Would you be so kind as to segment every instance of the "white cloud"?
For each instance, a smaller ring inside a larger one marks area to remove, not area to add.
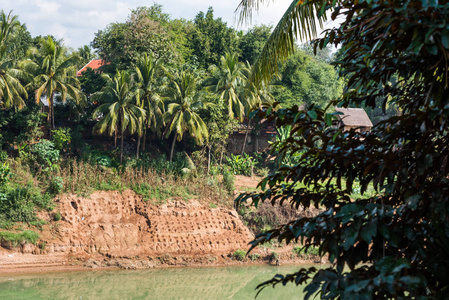
[[[25,23],[33,36],[51,34],[59,38],[64,38],[66,45],[75,49],[92,41],[96,32],[104,28],[109,24],[115,22],[123,22],[129,14],[131,9],[141,6],[151,6],[154,2],[146,0],[62,0],[58,1],[46,0],[2,0],[2,7],[5,12],[12,10],[14,14],[18,15],[21,22]],[[230,26],[234,26],[234,12],[241,0],[224,0],[220,1],[206,0],[160,0],[155,2],[163,5],[163,11],[175,18],[193,19],[201,11],[206,12],[209,6],[214,6],[214,17],[220,17]],[[278,0],[267,7],[262,6],[258,15],[254,13],[253,24],[275,24],[291,2],[291,0]],[[245,29],[244,26],[238,29]]]

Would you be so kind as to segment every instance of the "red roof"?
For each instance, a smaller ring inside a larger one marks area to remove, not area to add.
[[[92,69],[92,70],[96,70],[102,66],[106,64],[107,64],[104,60],[100,59],[94,59],[92,60],[77,72],[76,76],[81,76],[83,72],[87,70],[88,67]]]

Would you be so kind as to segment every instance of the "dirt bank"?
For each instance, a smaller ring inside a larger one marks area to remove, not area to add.
[[[195,201],[188,202],[174,201],[158,206],[148,204],[132,191],[127,190],[122,192],[112,191],[98,191],[88,197],[66,194],[56,200],[57,208],[51,213],[41,213],[40,217],[48,222],[41,231],[38,245],[26,244],[15,246],[8,245],[0,251],[0,272],[8,269],[52,266],[53,267],[78,266],[85,265],[90,266],[149,267],[165,264],[179,264],[183,265],[199,263],[215,262],[238,249],[246,249],[248,243],[253,237],[249,230],[245,227],[234,210],[207,207]],[[60,212],[62,219],[53,222],[54,212]]]
[[[248,244],[254,237],[247,227],[240,220],[235,210],[223,208],[212,208],[195,201],[173,201],[157,206],[147,203],[132,191],[127,190],[122,192],[114,191],[97,191],[87,197],[68,194],[62,195],[56,199],[57,208],[52,212],[41,212],[39,217],[48,222],[39,233],[40,239],[36,245],[28,243],[20,245],[3,244],[0,248],[0,274],[53,271],[58,270],[79,270],[85,268],[120,268],[131,269],[174,266],[228,265],[233,264],[278,262],[289,263],[302,261],[293,255],[290,247],[275,250],[276,254],[273,260],[273,249],[264,247],[256,250],[257,259],[244,262],[236,261],[232,254],[239,249],[248,249]],[[54,221],[54,216],[59,211],[62,220]]]

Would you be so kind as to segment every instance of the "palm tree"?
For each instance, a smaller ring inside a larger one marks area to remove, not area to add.
[[[97,92],[92,95],[92,100],[100,100],[105,102],[96,109],[93,114],[93,118],[101,117],[100,121],[94,126],[94,131],[101,133],[107,131],[110,136],[119,130],[121,137],[121,141],[120,162],[123,163],[123,148],[125,131],[128,130],[130,134],[136,133],[141,134],[143,120],[146,114],[144,110],[135,104],[136,96],[135,83],[129,72],[125,71],[117,71],[116,75],[112,78],[106,74],[101,75],[105,79],[106,84],[101,91]]]
[[[15,107],[17,109],[22,109],[25,105],[24,97],[26,99],[28,95],[20,80],[24,77],[25,72],[14,68],[14,62],[6,56],[9,45],[7,41],[8,37],[14,30],[16,26],[20,25],[17,19],[17,16],[12,16],[10,11],[7,16],[2,9],[0,12],[0,105],[3,105],[7,108]]]
[[[267,41],[263,49],[261,54],[253,66],[250,78],[252,84],[257,85],[263,82],[266,83],[270,82],[273,72],[277,72],[279,63],[289,57],[295,50],[295,38],[304,41],[311,40],[317,36],[317,24],[320,28],[324,28],[324,23],[327,19],[326,14],[319,12],[324,4],[325,6],[325,1],[303,1],[293,0]],[[239,5],[236,11],[239,16],[240,23],[251,19],[253,10],[257,10],[261,4],[265,4],[268,0],[241,0]]]
[[[208,131],[206,125],[196,111],[198,108],[209,105],[202,102],[200,98],[199,99],[200,94],[198,90],[199,79],[192,74],[185,71],[182,71],[181,73],[174,76],[169,87],[167,96],[166,98],[168,103],[167,110],[164,115],[164,119],[168,124],[164,133],[165,137],[168,137],[172,133],[174,133],[170,154],[170,160],[172,162],[174,147],[176,140],[181,141],[185,131],[188,131],[195,139],[197,143],[201,145],[204,141],[208,139]]]
[[[35,75],[32,86],[36,88],[35,93],[35,98],[36,102],[40,102],[43,95],[47,98],[49,110],[48,120],[51,124],[51,129],[55,129],[54,120],[54,106],[53,101],[56,94],[59,94],[64,104],[69,97],[77,103],[81,102],[86,98],[80,88],[80,83],[76,76],[76,70],[77,58],[74,56],[69,56],[66,49],[58,44],[51,36],[46,39],[42,39],[39,52],[34,56],[34,60],[28,59],[23,64],[24,68]]]
[[[220,64],[212,69],[211,73],[211,77],[207,79],[206,83],[208,90],[220,95],[220,99],[223,100],[228,108],[229,117],[234,118],[234,114],[242,122],[245,110],[245,105],[241,95],[241,91],[246,84],[246,74],[248,71],[245,65],[238,61],[238,55],[236,54],[226,53],[225,55],[220,57]]]
[[[155,59],[151,53],[144,53],[137,61],[135,68],[135,73],[134,78],[138,85],[137,95],[138,97],[138,105],[146,111],[146,118],[144,119],[143,134],[143,141],[142,150],[145,151],[147,129],[151,129],[153,131],[159,131],[164,125],[163,119],[164,105],[159,93],[159,87],[156,82],[156,75],[163,70],[160,59]],[[139,156],[140,140],[141,136],[138,136],[137,155],[137,159]]]

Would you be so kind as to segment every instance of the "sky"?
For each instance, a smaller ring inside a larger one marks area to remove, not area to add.
[[[111,23],[118,22],[124,22],[132,9],[141,6],[151,6],[155,3],[163,5],[163,12],[170,14],[173,19],[180,18],[191,20],[201,11],[206,12],[211,5],[214,10],[214,18],[220,17],[231,27],[244,30],[248,27],[236,27],[234,12],[241,0],[160,0],[156,1],[128,0],[3,0],[0,6],[7,14],[11,9],[14,15],[18,15],[20,23],[25,23],[32,36],[51,34],[58,38],[63,38],[66,46],[76,49],[84,45],[88,45],[94,39],[94,34]],[[262,6],[258,13],[253,14],[251,25],[258,25],[262,24],[275,25],[290,4],[292,0],[276,0],[275,3],[271,3],[267,6]]]

